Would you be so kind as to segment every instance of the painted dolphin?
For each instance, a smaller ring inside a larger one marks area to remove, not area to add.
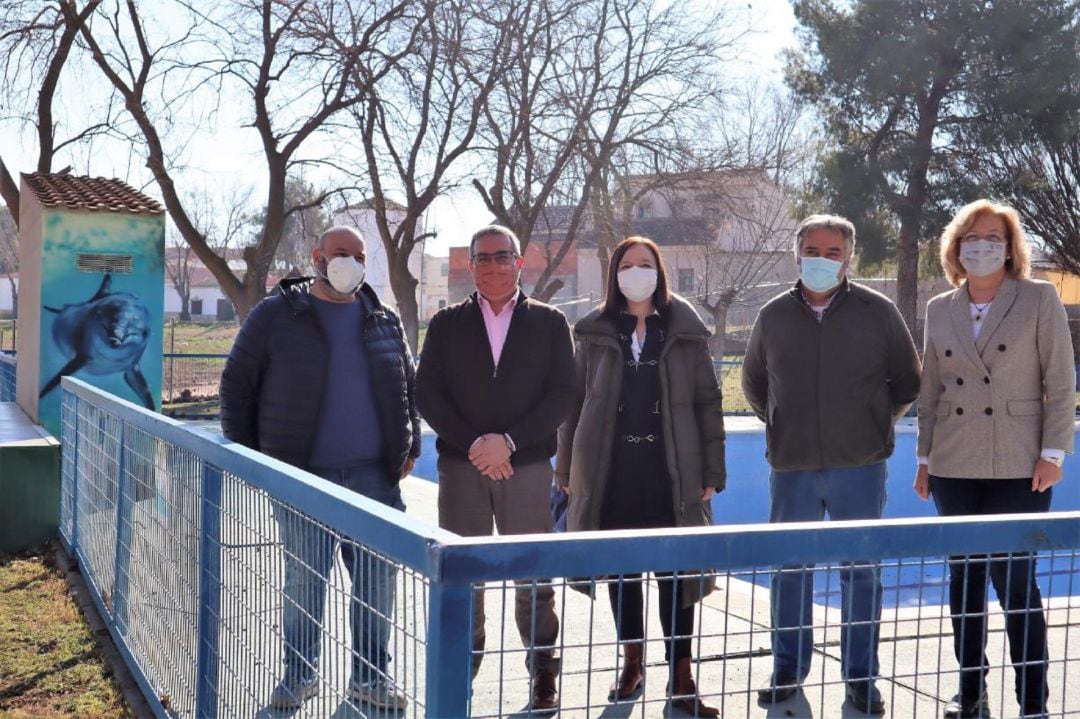
[[[40,391],[39,397],[43,397],[59,385],[62,376],[69,375],[81,370],[97,376],[123,372],[125,381],[134,391],[143,405],[152,410],[156,408],[148,384],[137,363],[145,350],[150,332],[150,318],[148,309],[140,298],[131,293],[111,293],[111,275],[105,274],[98,290],[88,301],[75,304],[65,304],[59,309],[45,306],[44,309],[57,314],[52,326],[52,334],[55,344],[63,354],[71,359]]]

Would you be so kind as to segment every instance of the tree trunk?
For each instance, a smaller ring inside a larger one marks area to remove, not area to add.
[[[419,309],[416,294],[416,289],[419,283],[411,274],[407,265],[408,259],[406,253],[400,253],[404,258],[389,263],[390,284],[395,296],[400,318],[403,324],[407,341],[414,354],[419,352],[418,342],[419,338]]]
[[[178,318],[182,321],[189,322],[191,321],[190,308],[190,295],[186,294],[182,294],[180,297],[181,301],[181,310]]]
[[[608,282],[608,266],[610,262],[610,250],[604,242],[599,242],[597,250],[597,256],[599,261],[600,281],[600,294],[602,300],[606,297]]]
[[[906,212],[902,220],[897,246],[898,253],[897,280],[897,306],[906,325],[914,336],[916,332],[916,326],[918,283],[919,249],[917,233],[919,222]]]
[[[0,158],[0,199],[3,199],[9,210],[16,228],[19,226],[20,192],[18,184],[16,184],[3,160]]]
[[[550,302],[551,298],[561,290],[565,284],[562,279],[554,279],[542,286],[537,285],[533,290],[531,297],[545,303]]]
[[[710,350],[713,356],[714,361],[720,361],[724,359],[724,355],[726,331],[727,317],[729,309],[729,304],[725,303],[719,303],[709,308],[714,324],[714,331],[713,335],[710,339]]]
[[[8,280],[10,285],[12,301],[12,319],[18,319],[18,289],[15,280],[11,274],[8,274]]]

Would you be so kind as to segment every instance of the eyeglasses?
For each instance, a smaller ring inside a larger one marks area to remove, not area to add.
[[[983,236],[978,235],[974,233],[968,233],[961,237],[960,242],[965,243],[980,241],[987,241],[995,243],[1005,243],[1007,239],[996,233]]]
[[[472,261],[478,265],[484,266],[489,265],[493,262],[498,265],[503,266],[509,266],[518,258],[515,252],[505,250],[492,253],[477,253],[472,256]]]

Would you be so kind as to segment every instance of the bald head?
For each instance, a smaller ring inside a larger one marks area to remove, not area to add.
[[[362,235],[356,228],[344,226],[335,226],[324,231],[312,251],[312,262],[321,275],[325,275],[325,264],[336,257],[352,257],[362,264],[366,262],[366,246]]]
[[[317,245],[318,248],[325,251],[327,248],[327,242],[332,238],[343,238],[346,242],[359,241],[360,245],[364,246],[364,239],[362,234],[356,228],[347,226],[335,226],[326,230],[320,235]]]

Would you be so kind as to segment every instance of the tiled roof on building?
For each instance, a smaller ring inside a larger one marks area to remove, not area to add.
[[[27,186],[42,205],[48,208],[61,208],[109,212],[125,212],[139,214],[162,214],[165,210],[160,203],[117,179],[81,177],[64,174],[31,173],[22,175]]]

